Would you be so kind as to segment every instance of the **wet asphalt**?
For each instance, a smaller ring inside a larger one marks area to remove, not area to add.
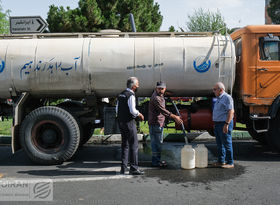
[[[86,146],[79,150],[73,159],[60,165],[48,166],[34,165],[27,157],[24,152],[20,151],[12,155],[10,147],[6,146],[0,146],[0,173],[3,174],[3,178],[24,179],[44,178],[53,179],[93,178],[104,177],[104,180],[90,181],[85,180],[76,182],[54,182],[54,200],[49,202],[43,202],[49,204],[170,204],[270,204],[278,205],[280,200],[280,154],[271,152],[266,146],[261,146],[255,141],[248,140],[246,141],[234,141],[233,145],[234,149],[235,169],[225,169],[210,167],[202,169],[184,170],[180,169],[180,151],[184,144],[182,143],[165,143],[163,147],[163,157],[168,163],[168,167],[164,169],[151,168],[151,150],[149,144],[140,144],[139,159],[141,168],[145,170],[145,175],[130,178],[110,179],[108,177],[115,176],[119,176],[120,150],[120,145],[116,144],[104,145],[94,145]],[[208,149],[209,164],[216,160],[216,147],[215,142],[211,141],[199,142],[204,143]],[[24,203],[28,204],[31,202],[1,202],[0,198],[0,204],[20,204]],[[36,204],[41,204],[42,202],[32,202]]]

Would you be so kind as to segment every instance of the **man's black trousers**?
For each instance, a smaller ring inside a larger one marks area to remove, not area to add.
[[[135,120],[132,120],[128,122],[123,122],[119,121],[119,126],[121,133],[122,138],[122,142],[121,149],[122,147],[121,156],[122,163],[121,166],[123,167],[127,167],[128,161],[128,157],[129,155],[130,163],[130,170],[132,170],[133,171],[138,169],[138,145],[137,130],[135,122]]]

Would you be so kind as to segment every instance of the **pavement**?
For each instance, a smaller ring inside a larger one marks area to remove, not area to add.
[[[151,167],[151,151],[149,143],[139,143],[139,162],[141,169],[145,170],[145,176],[120,175],[120,144],[112,144],[104,145],[88,144],[78,151],[72,159],[60,165],[45,166],[37,165],[31,162],[22,150],[12,155],[10,146],[0,146],[0,172],[3,176],[0,180],[0,184],[8,180],[26,180],[30,182],[51,180],[53,187],[53,199],[43,203],[64,205],[73,204],[122,204],[126,205],[136,204],[143,205],[166,204],[170,205],[207,204],[243,205],[247,204],[262,205],[278,205],[280,198],[279,184],[280,162],[280,155],[272,152],[266,147],[261,146],[254,140],[237,140],[233,142],[235,165],[234,169],[224,169],[211,167],[211,162],[216,161],[216,145],[214,141],[193,141],[193,145],[203,143],[208,148],[209,168],[186,170],[180,169],[180,151],[184,144],[180,142],[164,142],[162,156],[169,164],[168,169],[157,169]],[[0,197],[0,204],[22,204],[22,201],[4,201]],[[43,204],[40,201],[31,204]]]

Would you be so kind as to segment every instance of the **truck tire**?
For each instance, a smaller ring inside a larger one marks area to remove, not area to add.
[[[80,145],[78,146],[83,146],[92,136],[94,132],[94,129],[91,124],[84,124],[83,126],[82,124],[83,134],[80,140]]]
[[[74,116],[75,119],[78,124],[80,132],[80,136],[79,147],[82,147],[91,137],[93,135],[94,129],[90,123],[86,124],[82,124],[79,119],[78,119]]]
[[[266,133],[257,133],[257,132],[252,129],[254,128],[250,128],[249,130],[248,128],[248,132],[254,140],[258,141],[260,144],[265,145],[267,144]]]
[[[272,149],[278,151],[276,152],[280,152],[280,110],[279,110],[275,118],[271,119],[270,123],[270,127],[269,131],[267,135],[267,141],[269,145],[270,145]]]
[[[77,101],[67,101],[59,104],[57,106],[62,108],[68,111],[68,112],[72,114],[72,115],[76,120],[78,124],[80,131],[80,140],[79,144],[80,148],[82,146],[90,139],[94,132],[94,128],[93,128],[92,124],[89,123],[85,124],[81,123],[78,117],[71,113],[73,112],[70,111],[76,110],[74,111],[81,110],[82,112],[83,108],[83,104]]]
[[[248,124],[247,122],[246,125],[248,132],[254,140],[258,141],[260,144],[265,145],[267,144],[266,134],[268,133],[258,133],[254,130],[251,120]]]
[[[44,106],[36,109],[26,116],[21,126],[20,131],[20,138],[21,144],[30,159],[35,162],[41,164],[53,165],[54,164],[60,164],[69,159],[73,156],[77,149],[79,145],[80,137],[80,132],[79,127],[74,117],[70,113],[63,109],[58,107],[50,106]]]

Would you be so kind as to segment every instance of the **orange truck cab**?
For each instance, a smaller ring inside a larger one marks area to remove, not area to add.
[[[233,91],[233,97],[235,101],[235,106],[237,121],[245,123],[247,126],[248,131],[252,137],[262,143],[268,143],[278,150],[280,150],[280,75],[280,26],[276,25],[261,25],[259,26],[248,26],[238,30],[231,34],[236,50],[236,76],[235,85]]]

